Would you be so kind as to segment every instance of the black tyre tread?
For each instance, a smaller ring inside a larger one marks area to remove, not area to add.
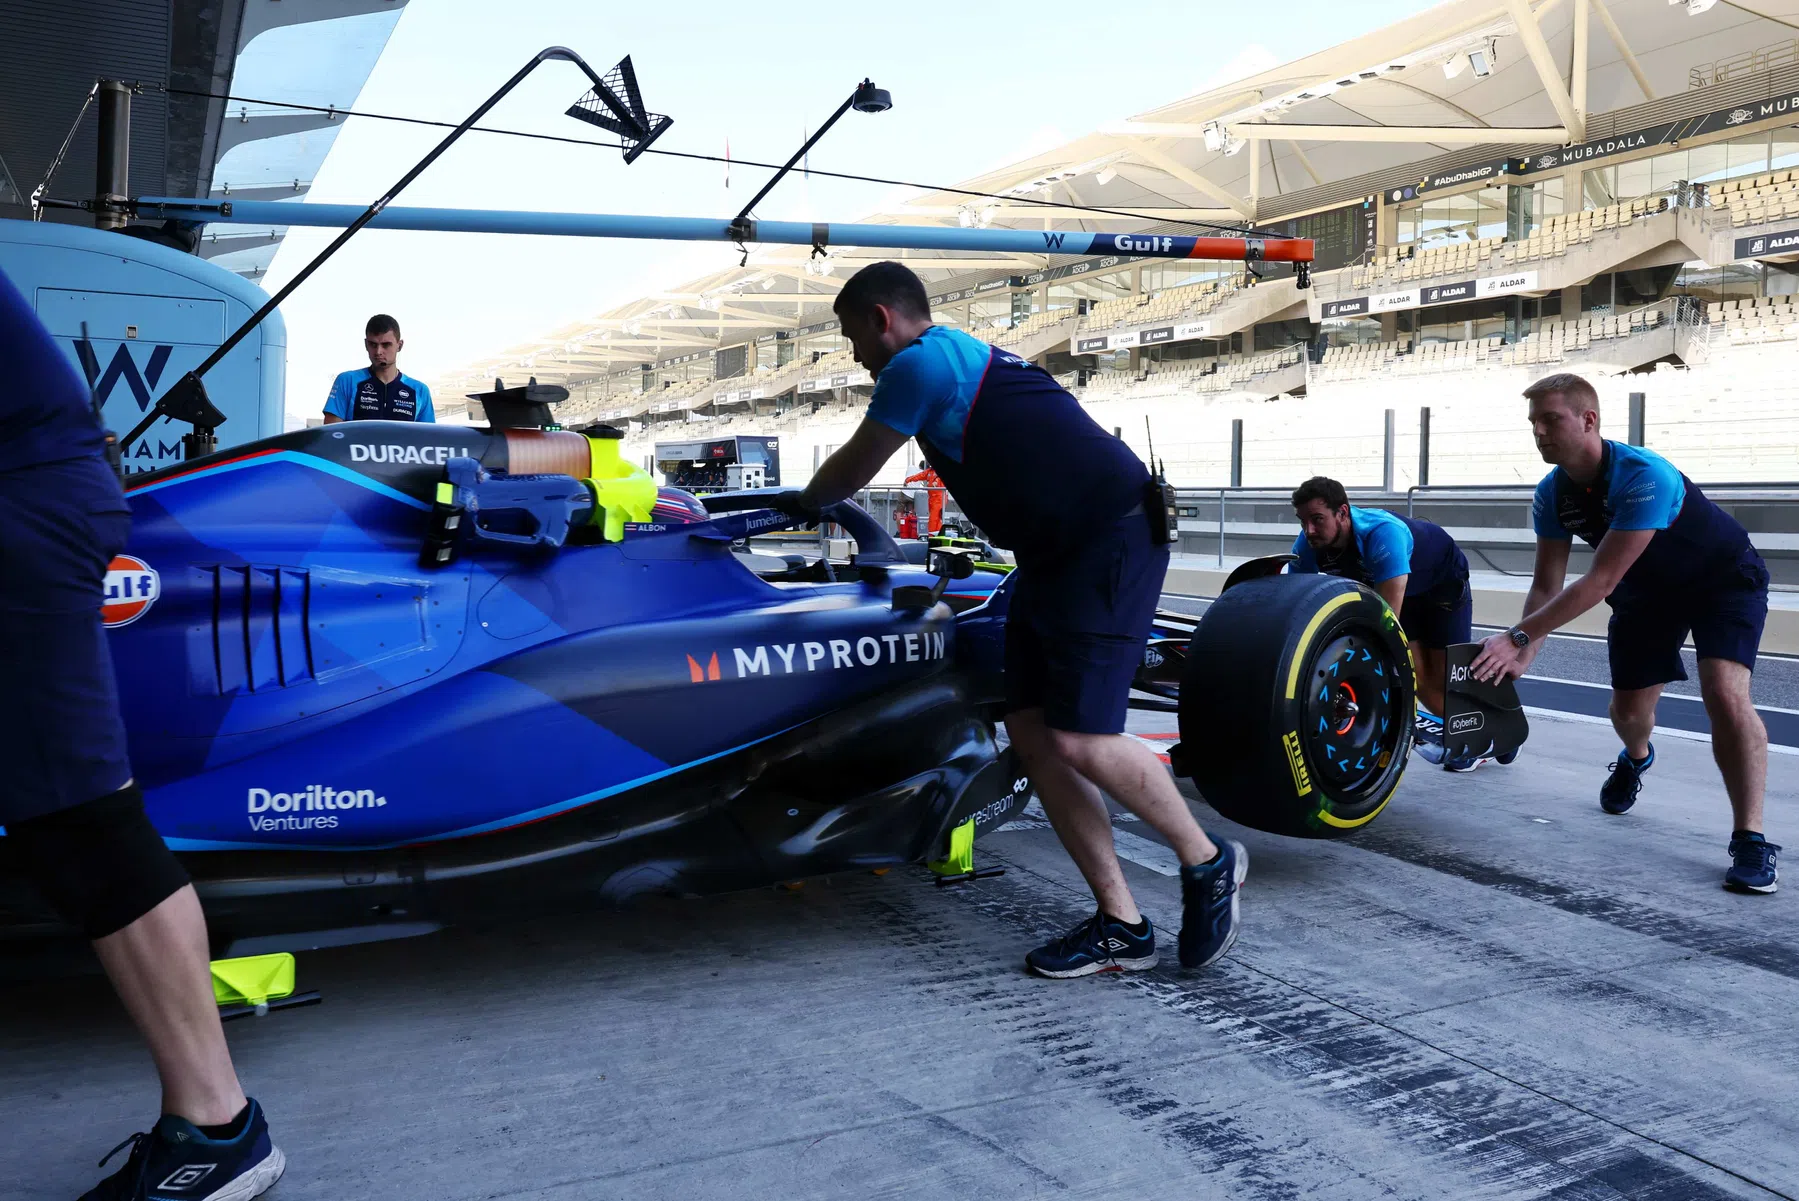
[[[1353,832],[1379,812],[1396,788],[1408,758],[1413,681],[1397,621],[1377,594],[1352,582],[1323,574],[1277,575],[1248,581],[1230,589],[1209,607],[1192,640],[1180,694],[1180,728],[1184,764],[1202,795],[1221,815],[1253,828],[1296,837],[1333,838]],[[1303,698],[1290,703],[1285,696],[1293,656],[1314,653],[1347,627],[1377,634],[1404,669],[1397,673],[1402,692],[1397,710],[1406,715],[1398,752],[1361,796],[1338,795],[1318,777],[1302,742],[1299,750],[1310,792],[1299,795],[1300,773],[1292,766],[1283,735],[1296,730]],[[1298,645],[1315,615],[1347,594],[1352,597],[1312,630],[1305,646]],[[1322,815],[1349,812],[1338,825]]]

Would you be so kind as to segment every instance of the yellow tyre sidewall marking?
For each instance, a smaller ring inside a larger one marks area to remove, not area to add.
[[[1333,613],[1361,599],[1360,591],[1351,591],[1338,596],[1320,607],[1307,624],[1296,644],[1287,682],[1286,699],[1293,700],[1296,696],[1299,677],[1306,653],[1317,631]],[[1329,811],[1329,803],[1322,792],[1318,793],[1320,803],[1315,815],[1320,821],[1335,828],[1352,829],[1368,823],[1384,809],[1396,791],[1399,782],[1396,778],[1393,788],[1377,807],[1366,815],[1352,819],[1339,818]],[[1382,600],[1383,609],[1391,616],[1391,610]]]

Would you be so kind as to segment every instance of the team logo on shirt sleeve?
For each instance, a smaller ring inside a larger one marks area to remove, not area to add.
[[[110,561],[104,583],[102,615],[105,628],[116,628],[130,624],[147,612],[160,594],[160,578],[158,573],[141,559],[127,555],[117,555]]]

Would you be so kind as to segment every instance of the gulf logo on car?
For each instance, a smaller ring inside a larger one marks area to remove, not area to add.
[[[118,555],[111,560],[105,577],[102,613],[104,625],[108,628],[116,628],[130,624],[147,612],[160,594],[160,578],[157,572],[141,559],[127,555]]]

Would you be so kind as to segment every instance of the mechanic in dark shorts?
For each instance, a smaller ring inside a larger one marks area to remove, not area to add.
[[[1006,625],[1007,726],[1056,831],[1099,901],[1096,915],[1026,956],[1027,969],[1054,978],[1146,969],[1157,963],[1154,931],[1138,909],[1114,852],[1111,822],[1100,788],[1166,837],[1182,863],[1183,924],[1178,943],[1182,966],[1203,967],[1226,955],[1237,936],[1237,891],[1248,866],[1240,843],[1215,844],[1198,825],[1166,768],[1145,745],[1122,736],[1129,692],[1165,578],[1169,547],[1154,538],[1145,505],[1150,473],[1123,442],[1107,434],[1046,372],[1019,357],[932,322],[924,284],[905,266],[887,261],[866,267],[846,282],[833,305],[857,359],[877,381],[867,415],[849,441],[822,464],[803,494],[788,496],[792,511],[809,515],[863,487],[911,436],[969,519],[1018,559]]]
[[[261,1109],[240,1090],[211,988],[207,934],[197,897],[184,871],[149,821],[129,764],[113,669],[101,612],[110,563],[125,545],[131,515],[106,453],[88,391],[18,289],[0,272],[0,828],[0,869],[26,877],[86,936],[150,1049],[162,1083],[162,1116],[149,1135],[137,1135],[126,1166],[85,1195],[84,1201],[259,1196],[281,1175],[285,1160],[271,1142]]]
[[[1303,529],[1291,548],[1298,561],[1289,570],[1300,573],[1315,572],[1352,579],[1378,592],[1398,619],[1407,638],[1413,660],[1417,692],[1416,745],[1422,757],[1453,772],[1469,772],[1488,759],[1475,756],[1444,762],[1443,713],[1448,646],[1471,642],[1472,597],[1466,557],[1448,533],[1430,521],[1350,505],[1344,486],[1329,477],[1312,477],[1292,492],[1291,501]]]
[[[1519,625],[1487,639],[1472,668],[1477,679],[1512,678],[1526,673],[1546,636],[1606,599],[1612,609],[1607,638],[1612,687],[1611,718],[1624,745],[1599,796],[1604,812],[1622,815],[1634,805],[1644,775],[1654,764],[1653,732],[1657,702],[1665,683],[1687,679],[1679,651],[1690,631],[1695,645],[1702,696],[1712,729],[1712,746],[1735,817],[1724,887],[1757,894],[1777,891],[1776,846],[1761,831],[1768,749],[1765,728],[1751,700],[1750,684],[1767,610],[1769,572],[1744,529],[1663,458],[1645,449],[1604,439],[1599,432],[1598,397],[1590,384],[1577,375],[1556,373],[1525,389],[1533,435],[1544,460],[1555,466],[1537,488],[1533,513],[1537,543],[1535,573]],[[1563,588],[1573,535],[1596,548],[1590,568],[1576,583]]]

